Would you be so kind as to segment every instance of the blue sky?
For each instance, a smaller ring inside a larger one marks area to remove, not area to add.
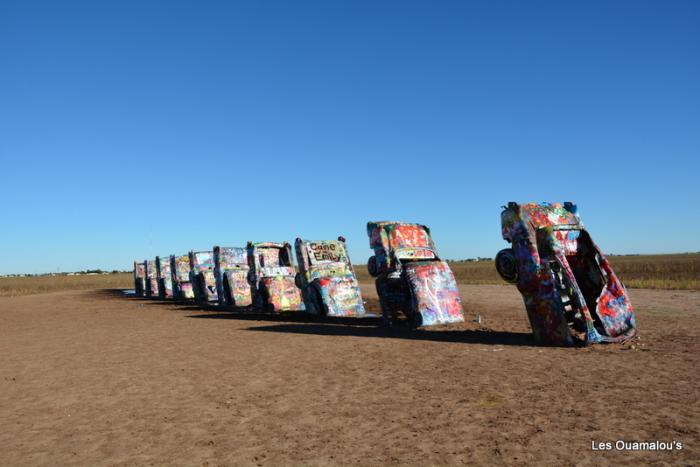
[[[0,2],[0,151],[3,209],[0,233],[0,273],[130,268],[133,259],[222,245],[239,246],[248,241],[347,237],[354,261],[361,264],[370,253],[365,228],[367,220],[396,219],[430,224],[443,257],[493,256],[505,243],[500,236],[500,206],[510,201],[574,200],[596,242],[608,253],[698,252],[700,188],[700,2],[383,2],[371,1],[127,2]]]

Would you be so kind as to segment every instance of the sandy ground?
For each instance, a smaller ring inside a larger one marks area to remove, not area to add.
[[[637,350],[618,345],[579,349],[533,347],[520,296],[512,286],[461,286],[469,322],[461,326],[417,331],[376,329],[375,322],[316,323],[307,319],[224,313],[189,306],[124,297],[119,291],[68,292],[0,299],[0,465],[97,465],[362,464],[518,464],[579,465],[624,464],[691,465],[700,463],[700,409],[698,384],[700,292],[631,290],[642,337]],[[684,449],[670,452],[604,452],[591,450],[591,442],[680,440]],[[366,287],[370,307],[377,307],[371,287]],[[483,317],[481,326],[471,322],[477,312]]]

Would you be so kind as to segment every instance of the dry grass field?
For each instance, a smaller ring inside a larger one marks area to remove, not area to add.
[[[117,274],[91,275],[59,276],[17,277],[4,277],[0,278],[0,297],[16,296],[52,292],[74,290],[82,290],[106,288],[133,288],[133,275],[130,273],[118,273]]]
[[[700,290],[700,253],[685,254],[622,256],[608,256],[609,260],[612,264],[615,271],[628,288],[636,288]],[[459,284],[504,284],[495,269],[493,261],[482,261],[478,262],[451,262],[450,265]],[[361,282],[367,282],[371,280],[364,265],[357,265],[356,269]]]
[[[700,290],[700,253],[687,254],[622,256],[609,256],[615,270],[628,288],[638,288],[690,290]],[[85,290],[101,288],[133,288],[133,276],[127,272],[118,274],[61,276],[17,277],[0,277],[0,296],[15,296],[69,290]],[[450,263],[459,284],[504,284],[496,272],[492,261]],[[355,265],[360,282],[367,283],[372,281],[364,264]]]

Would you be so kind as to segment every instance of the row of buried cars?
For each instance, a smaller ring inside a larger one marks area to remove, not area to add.
[[[626,290],[584,227],[575,205],[571,203],[511,203],[502,211],[502,237],[512,245],[499,252],[495,260],[496,270],[505,281],[516,284],[523,297],[536,343],[554,345],[585,345],[603,342],[625,342],[636,335],[635,315]],[[207,251],[192,251],[185,255],[169,255],[134,263],[135,292],[139,296],[165,299],[188,300],[240,311],[255,309],[271,313],[304,312],[319,316],[360,318],[374,316],[365,309],[360,287],[343,236],[335,240],[311,241],[297,238],[293,247],[287,242],[250,242],[244,247],[216,247]],[[374,278],[384,325],[391,325],[401,314],[412,327],[452,324],[464,321],[464,314],[456,281],[448,263],[439,257],[429,228],[421,224],[383,221],[367,223],[370,247],[374,253],[367,262],[368,273]]]

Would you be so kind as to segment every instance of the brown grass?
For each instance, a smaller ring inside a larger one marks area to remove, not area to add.
[[[670,289],[700,290],[700,253],[684,254],[627,256],[608,256],[614,269],[628,288]],[[129,273],[117,274],[65,276],[50,276],[7,278],[0,278],[0,296],[16,296],[67,290],[118,288],[133,288],[133,276]],[[465,284],[503,284],[495,269],[493,261],[479,262],[451,262],[450,264],[458,283]],[[355,268],[360,282],[367,283],[373,282],[365,265],[357,264]]]
[[[617,274],[627,287],[638,288],[700,290],[700,253],[685,254],[622,256],[609,256],[608,258]],[[496,271],[492,260],[478,262],[451,262],[450,264],[458,283],[469,284],[500,284],[504,283]],[[368,273],[365,265],[356,265],[355,269],[361,282],[371,282],[371,278]]]
[[[94,275],[59,276],[15,277],[6,277],[0,278],[0,296],[16,296],[68,290],[73,290],[115,288],[133,288],[133,275],[130,273],[120,273],[116,274]]]

